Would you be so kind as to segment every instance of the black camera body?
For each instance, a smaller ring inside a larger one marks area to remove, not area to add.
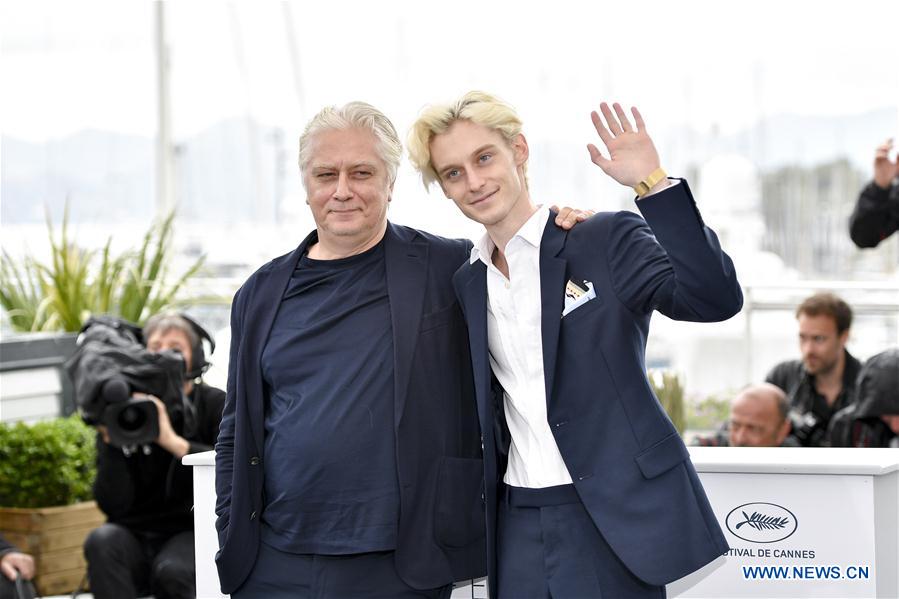
[[[797,410],[791,410],[788,416],[791,422],[792,430],[791,434],[799,443],[802,447],[819,447],[826,446],[827,428],[827,423],[818,417],[812,412],[801,412]]]
[[[105,316],[91,317],[82,329],[75,354],[64,365],[74,384],[76,401],[83,420],[90,425],[103,425],[107,429],[111,444],[124,448],[147,444],[156,440],[159,434],[158,410],[155,403],[147,397],[133,397],[134,394],[154,395],[164,403],[176,432],[183,428],[184,416],[184,403],[182,397],[185,363],[180,354],[174,351],[150,352],[144,346],[140,328],[121,319]]]

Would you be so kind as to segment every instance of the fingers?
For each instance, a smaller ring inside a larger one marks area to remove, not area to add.
[[[620,124],[623,130],[629,132],[633,130],[628,118],[625,113],[620,104],[616,102],[613,105],[614,110]]]
[[[636,107],[632,107],[631,111],[634,117],[637,130],[637,132],[645,132],[645,124],[641,114]]]
[[[30,555],[19,553],[15,554],[16,559],[14,564],[15,566],[26,580],[32,579],[34,575],[34,560]]]
[[[595,111],[590,114],[595,127],[604,143],[608,146],[609,141],[625,132],[633,132],[634,128],[620,103],[615,102],[610,109],[608,104],[604,102],[599,106],[605,120],[605,124]],[[636,128],[636,132],[642,132],[645,128],[645,124],[641,114],[636,107],[632,107],[631,110]]]
[[[607,103],[603,102],[600,106],[600,110],[605,118],[608,128],[615,137],[622,133],[622,128],[613,114]]]
[[[0,562],[0,570],[4,576],[10,580],[15,580],[16,574],[16,570],[11,563],[9,559],[5,559]]]
[[[607,147],[610,144],[614,138],[610,132],[606,128],[600,117],[596,111],[591,111],[591,119],[600,138]]]
[[[585,211],[568,207],[564,207],[558,210],[558,214],[555,220],[555,224],[563,229],[568,230],[575,226],[576,223],[585,221],[588,217],[593,215],[593,211]]]

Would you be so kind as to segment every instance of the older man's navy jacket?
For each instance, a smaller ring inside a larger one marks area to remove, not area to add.
[[[551,214],[540,244],[543,358],[548,422],[575,487],[594,523],[625,566],[637,577],[650,584],[661,585],[684,576],[726,552],[728,546],[679,435],[654,396],[645,373],[645,346],[652,312],[656,310],[673,319],[702,322],[726,320],[740,310],[743,296],[730,258],[722,251],[714,233],[704,225],[685,181],[637,203],[646,220],[630,212],[600,213],[567,232],[554,226]],[[504,475],[509,443],[501,391],[490,371],[487,334],[487,279],[483,261],[463,265],[453,279],[468,323],[479,414],[484,435],[488,540],[488,572],[492,578],[496,570],[496,517],[497,485]],[[597,296],[563,316],[565,288],[567,281],[590,282]]]
[[[394,416],[400,509],[395,557],[397,572],[410,587],[424,589],[485,575],[485,527],[482,494],[483,476],[481,445],[465,324],[452,287],[452,275],[470,254],[471,242],[446,239],[388,223],[385,242],[386,273],[394,347]],[[235,295],[231,316],[231,344],[226,403],[216,450],[216,520],[220,549],[216,556],[222,591],[229,594],[241,585],[254,565],[260,540],[260,516],[264,507],[263,493],[264,399],[260,359],[289,278],[312,238],[311,234],[296,250],[265,265],[252,275]]]

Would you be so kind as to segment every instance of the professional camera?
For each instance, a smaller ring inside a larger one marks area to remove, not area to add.
[[[158,411],[154,402],[148,398],[132,397],[135,393],[156,396],[166,405],[173,427],[179,429],[183,421],[182,388],[185,370],[184,360],[177,351],[150,352],[143,346],[141,328],[123,320],[107,316],[91,317],[85,324],[78,339],[76,351],[64,366],[74,384],[76,401],[84,421],[91,425],[105,425],[111,444],[124,448],[152,443],[159,435]]]
[[[825,446],[826,434],[826,423],[811,412],[800,412],[792,409],[789,413],[792,429],[791,435],[804,447],[818,447]]]

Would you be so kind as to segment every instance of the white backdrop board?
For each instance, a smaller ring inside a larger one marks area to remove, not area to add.
[[[668,586],[669,597],[759,597],[898,597],[899,591],[899,450],[782,448],[691,448],[691,455],[731,549],[728,554],[699,571]]]

